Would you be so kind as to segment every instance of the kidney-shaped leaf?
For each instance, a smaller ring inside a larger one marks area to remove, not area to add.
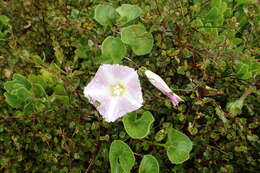
[[[109,59],[116,63],[120,62],[125,55],[126,53],[126,48],[122,41],[118,38],[110,36],[103,41],[101,51],[102,49],[102,55],[105,59]]]
[[[121,30],[121,40],[126,44],[130,45],[133,51],[136,55],[144,55],[150,53],[152,49],[154,41],[151,33],[146,31],[145,27],[141,24],[137,24],[139,25],[133,25],[126,27]]]
[[[141,162],[139,169],[139,173],[159,173],[159,165],[155,157],[151,155],[144,155],[144,156]]]
[[[123,121],[124,127],[126,131],[129,136],[136,139],[140,139],[145,137],[149,134],[151,125],[154,121],[154,117],[153,116],[150,112],[147,111],[142,114],[141,118],[137,119],[137,116],[135,112],[132,112],[127,115],[123,117]]]
[[[104,26],[106,26],[110,25],[115,21],[116,17],[117,14],[115,10],[112,6],[106,5],[98,5],[95,9],[94,19],[100,24]]]
[[[167,145],[166,143],[167,149],[167,155],[170,161],[175,164],[180,164],[189,159],[189,154],[192,149],[192,142],[189,138],[189,137],[175,129],[171,129],[169,132],[168,136]]]
[[[135,19],[140,16],[141,12],[142,12],[141,8],[135,5],[125,4],[123,4],[123,5],[117,8],[116,10],[120,15],[121,16],[119,20],[120,24],[123,25]]]
[[[120,140],[114,140],[111,145],[110,147],[109,154],[109,160],[111,167],[111,172],[114,173],[130,173],[131,170],[134,165],[135,161],[135,158],[133,153],[129,146],[127,144]]]

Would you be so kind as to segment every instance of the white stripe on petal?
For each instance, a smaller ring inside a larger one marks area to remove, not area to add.
[[[109,122],[114,122],[117,118],[117,112],[116,108],[118,100],[119,99],[113,98],[115,99],[112,99],[108,108],[107,109],[106,116],[105,114],[105,119]]]
[[[134,97],[133,95],[128,92],[126,92],[126,94],[122,97],[128,100],[132,105],[138,108],[140,108],[142,105],[143,100],[139,98],[139,99]]]

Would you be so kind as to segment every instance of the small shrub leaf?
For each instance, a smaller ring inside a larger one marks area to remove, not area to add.
[[[229,113],[233,116],[235,116],[241,113],[242,111],[243,104],[243,100],[241,99],[240,99],[236,100],[237,101],[227,103],[226,108]]]
[[[22,104],[23,101],[16,96],[10,94],[6,92],[4,94],[6,101],[11,107],[16,108],[20,108]]]
[[[13,79],[15,82],[16,80],[18,84],[19,83],[25,86],[28,90],[32,88],[30,87],[32,87],[30,82],[26,79],[27,78],[19,74],[15,74],[13,75]]]

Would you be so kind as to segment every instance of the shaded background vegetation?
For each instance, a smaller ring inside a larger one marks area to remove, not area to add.
[[[176,172],[259,172],[259,115],[260,111],[259,86],[259,47],[259,7],[254,0],[209,0],[205,1],[201,0],[146,0],[142,1],[112,0],[108,1],[92,0],[48,0],[44,1],[30,0],[0,0],[0,145],[0,172],[87,172],[104,173],[109,171],[108,151],[111,142],[115,139],[120,139],[126,142],[136,154],[137,160],[141,160],[143,154],[153,154],[159,162],[161,173]],[[136,68],[144,66],[162,76],[175,92],[186,101],[173,109],[169,100],[162,95],[141,76],[145,103],[142,109],[153,112],[155,122],[147,139],[143,140],[133,140],[126,133],[120,120],[114,123],[105,123],[95,110],[83,96],[82,89],[91,79],[102,62],[100,46],[103,40],[110,35],[117,36],[120,28],[113,26],[110,30],[103,27],[93,20],[94,7],[101,3],[109,4],[115,7],[125,3],[137,5],[143,9],[142,17],[132,23],[142,22],[153,35],[155,42],[152,52],[148,55],[136,57],[131,51],[128,56],[132,61],[125,59],[122,64]],[[49,78],[45,89],[51,103],[46,105],[39,99],[35,101],[34,112],[28,113],[24,110],[11,108],[6,102],[3,94],[5,90],[3,86],[4,82],[11,80],[13,73],[19,73],[31,79],[35,76]],[[165,132],[170,126],[180,130],[189,136],[194,144],[190,160],[180,165],[172,165],[166,155],[166,151],[149,141],[164,142],[166,136]],[[136,172],[138,168],[137,163],[132,171]],[[242,105],[237,104],[239,99],[243,101]]]

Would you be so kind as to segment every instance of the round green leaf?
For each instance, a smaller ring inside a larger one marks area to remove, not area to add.
[[[24,109],[25,110],[23,110],[25,114],[32,114],[34,111],[34,106],[33,102],[28,102],[30,103],[25,104]]]
[[[44,89],[47,87],[47,83],[46,82],[41,75],[30,75],[28,78],[29,81],[33,84],[37,84],[41,85]]]
[[[135,112],[132,112],[127,115],[123,117],[123,121],[124,127],[128,135],[132,137],[132,138],[139,139],[146,137],[149,133],[150,132],[150,128],[153,122],[154,122],[154,118],[150,112],[147,111],[142,114],[141,118],[137,119],[137,116]]]
[[[6,92],[4,94],[6,101],[11,107],[16,108],[20,108],[23,102],[24,101],[20,99],[16,96],[10,94]]]
[[[103,41],[101,51],[102,49],[102,54],[105,59],[109,59],[113,61],[111,62],[117,63],[121,61],[126,54],[126,48],[122,41],[118,38],[110,36]]]
[[[242,79],[249,79],[253,77],[254,76],[258,75],[260,71],[260,63],[254,60],[247,59],[243,60],[236,60],[235,63],[234,70],[235,68],[236,76]]]
[[[17,81],[17,83],[19,83],[25,86],[27,90],[28,88],[28,90],[31,89],[31,87],[32,87],[30,82],[26,79],[27,78],[22,75],[18,74],[14,74],[13,77],[13,81]]]
[[[233,102],[228,102],[226,106],[227,111],[233,116],[235,116],[241,113],[242,112],[242,108],[244,103],[243,99],[239,99]]]
[[[19,74],[15,74],[13,75],[13,79],[12,81],[8,81],[4,83],[4,87],[7,92],[11,93],[12,91],[12,90],[22,87],[24,87],[29,90],[31,87],[31,85],[29,81],[23,76]]]
[[[115,10],[112,6],[106,5],[98,5],[95,9],[94,19],[100,24],[104,26],[106,26],[110,25],[115,21],[116,17],[117,14]]]
[[[8,24],[10,20],[7,16],[1,15],[0,16],[0,24],[7,25]]]
[[[25,101],[31,97],[32,95],[30,91],[29,91],[24,87],[19,87],[19,88],[12,90],[10,94],[17,96],[18,98],[24,101]]]
[[[134,165],[135,161],[135,159],[134,155],[132,151],[128,145],[122,141],[118,140],[114,140],[111,145],[110,147],[109,156],[109,160],[111,167],[111,172],[114,173],[130,173],[131,170]]]
[[[25,86],[17,82],[19,81],[16,80],[11,80],[13,81],[8,81],[4,83],[4,87],[7,92],[10,93],[12,92],[12,90],[22,87],[23,87]]]
[[[189,154],[192,149],[192,143],[188,136],[174,129],[171,129],[169,132],[168,137],[167,144],[167,155],[170,161],[175,164],[180,164],[189,159]]]
[[[33,92],[36,97],[43,97],[47,96],[47,95],[43,87],[42,86],[42,85],[35,83],[37,84],[33,84],[32,90]]]
[[[61,104],[68,105],[69,101],[69,97],[64,95],[59,95],[53,94],[52,96],[55,101]]]
[[[135,19],[140,16],[140,15],[142,11],[143,10],[139,7],[135,5],[125,4],[123,4],[123,5],[117,8],[116,10],[120,15],[121,16],[119,20],[120,24],[123,25]]]
[[[126,27],[121,30],[121,40],[126,44],[130,45],[133,51],[136,55],[144,55],[150,53],[153,47],[153,41],[154,43],[153,37],[151,33],[146,31],[145,27],[141,24],[137,24],[139,25],[133,25]]]
[[[144,155],[144,156],[141,162],[139,170],[139,173],[159,173],[159,165],[155,157],[151,155]]]

